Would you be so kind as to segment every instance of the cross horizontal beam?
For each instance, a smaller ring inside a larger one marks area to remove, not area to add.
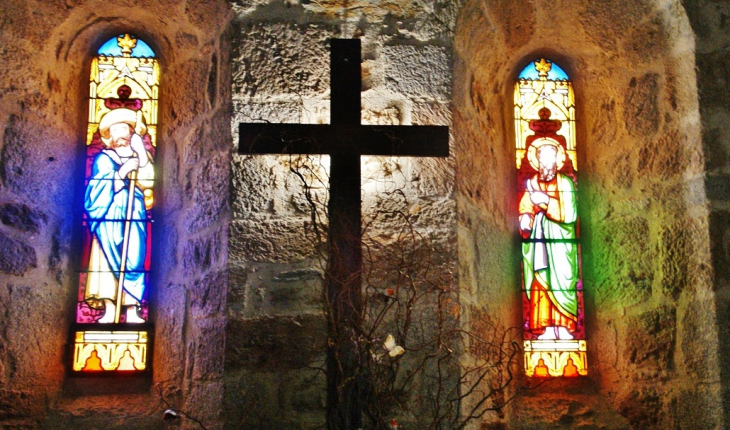
[[[448,141],[448,126],[401,126],[345,124],[294,124],[242,123],[239,127],[240,138],[239,153],[244,154],[297,154],[362,155],[385,156],[445,157],[449,155]]]

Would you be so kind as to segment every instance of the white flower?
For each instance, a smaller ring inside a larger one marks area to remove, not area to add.
[[[394,358],[403,354],[405,351],[403,347],[399,345],[397,345],[393,336],[389,334],[386,338],[384,344],[384,348],[387,350],[390,357]]]

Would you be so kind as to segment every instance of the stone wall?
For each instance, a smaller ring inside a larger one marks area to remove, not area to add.
[[[167,425],[197,428],[192,420],[164,424],[158,388],[170,404],[200,419],[207,428],[314,428],[324,420],[325,390],[321,366],[327,339],[322,300],[323,246],[314,236],[302,177],[321,209],[326,201],[328,157],[233,156],[239,122],[327,123],[329,119],[329,37],[360,37],[363,45],[362,121],[371,124],[435,124],[452,126],[452,155],[448,160],[363,157],[368,285],[384,289],[399,277],[392,251],[426,252],[434,280],[459,290],[459,306],[453,307],[463,322],[485,316],[502,330],[520,326],[519,257],[515,217],[512,86],[517,73],[537,55],[552,58],[572,76],[577,91],[580,201],[590,377],[572,381],[552,380],[533,390],[516,390],[530,384],[522,379],[506,395],[518,395],[503,412],[486,415],[482,428],[721,428],[728,418],[730,352],[721,340],[730,322],[728,169],[727,46],[727,2],[662,0],[553,1],[456,0],[328,1],[288,0],[185,1],[11,0],[0,3],[0,356],[0,426],[12,428],[159,428]],[[159,53],[162,69],[152,316],[156,331],[152,378],[133,388],[120,381],[66,379],[67,342],[77,288],[83,155],[90,59],[103,41],[125,30],[140,36]],[[420,394],[398,419],[416,429],[433,391],[420,380]],[[396,213],[407,214],[414,241],[399,240],[404,224]]]
[[[519,272],[514,189],[512,91],[516,76],[528,62],[543,55],[559,63],[575,81],[579,154],[579,195],[590,376],[586,380],[570,381],[554,380],[519,396],[506,420],[516,426],[602,426],[608,428],[719,428],[723,421],[719,401],[720,388],[707,209],[703,178],[704,162],[694,60],[694,38],[681,3],[674,1],[551,2],[550,8],[536,2],[468,2],[457,25],[454,106],[459,217],[459,255],[462,285],[472,292],[473,304],[491,309],[505,322],[517,324]]]
[[[0,168],[0,273],[0,424],[9,428],[138,428],[163,426],[158,387],[171,404],[211,424],[218,421],[223,390],[222,379],[227,265],[230,99],[229,50],[224,33],[229,12],[225,2],[130,1],[118,4],[102,1],[4,1],[0,7],[2,30],[0,84],[0,122],[2,129]],[[155,325],[154,376],[140,387],[131,387],[129,381],[93,380],[65,380],[68,338],[78,283],[83,162],[87,109],[89,65],[101,43],[122,32],[131,32],[149,43],[160,56],[162,73],[160,102],[155,221],[153,233],[152,320]],[[117,393],[90,396],[92,392]]]
[[[232,216],[229,266],[231,278],[228,299],[229,316],[226,355],[226,420],[232,427],[256,429],[266,425],[281,429],[313,428],[323,423],[326,400],[325,379],[321,371],[327,338],[322,282],[326,244],[313,235],[311,214],[302,180],[306,181],[319,210],[318,219],[326,229],[327,220],[324,216],[329,158],[325,156],[308,157],[234,155],[232,173]],[[360,37],[363,50],[362,124],[418,125],[451,125],[451,35],[457,8],[450,2],[391,2],[388,9],[366,2],[344,5],[340,2],[235,2],[234,11],[232,82],[233,111],[232,132],[236,143],[239,122],[329,123],[329,38]],[[388,243],[395,246],[404,225],[397,212],[408,214],[414,230],[422,238],[412,243],[414,249],[426,243],[436,254],[433,271],[446,277],[450,286],[456,265],[453,187],[453,157],[445,160],[374,157],[363,157],[363,219],[365,243],[365,284],[379,292],[394,286],[388,270]],[[292,167],[304,175],[300,177],[290,171]]]
[[[695,34],[696,46],[697,77],[704,152],[705,156],[705,184],[710,213],[709,222],[711,252],[714,271],[715,303],[718,314],[719,339],[726,339],[730,332],[730,100],[726,89],[730,83],[730,55],[727,50],[730,45],[730,31],[728,21],[730,14],[730,3],[716,1],[683,1]],[[723,400],[726,423],[730,422],[730,344],[720,341],[721,376],[723,388]]]

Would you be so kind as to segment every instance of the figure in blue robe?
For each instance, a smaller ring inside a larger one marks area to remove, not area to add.
[[[98,322],[115,322],[115,309],[119,294],[118,290],[119,278],[123,277],[121,306],[127,307],[126,322],[144,322],[135,312],[143,298],[146,287],[145,264],[147,249],[147,213],[144,189],[151,187],[154,175],[153,166],[141,138],[134,128],[137,124],[137,113],[127,109],[118,109],[108,113],[100,125],[100,134],[107,147],[95,157],[85,195],[84,204],[92,239],[85,295],[87,302],[105,308],[105,314]],[[126,261],[122,265],[122,256],[126,246]],[[130,201],[129,194],[132,187],[131,212],[128,207]]]

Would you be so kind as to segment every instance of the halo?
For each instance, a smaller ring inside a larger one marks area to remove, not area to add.
[[[565,149],[554,139],[547,137],[543,137],[533,140],[527,150],[527,157],[530,164],[536,171],[539,171],[539,162],[537,158],[537,149],[545,145],[551,145],[557,147],[556,162],[556,166],[558,171],[562,170],[566,157]]]

